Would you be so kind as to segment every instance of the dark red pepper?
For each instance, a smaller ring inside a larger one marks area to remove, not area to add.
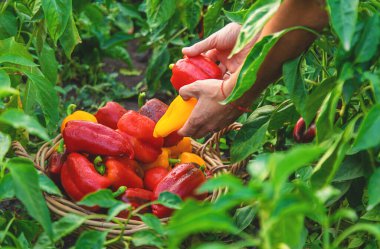
[[[126,138],[116,131],[108,127],[101,124],[84,121],[76,121],[69,121],[66,126],[63,132],[63,136],[67,151],[69,152],[83,152],[91,154],[99,155],[114,156],[128,156],[133,160],[134,155],[133,147]]]
[[[61,153],[57,151],[54,151],[51,155],[49,159],[49,162],[47,172],[49,177],[54,181],[57,186],[61,186],[60,178],[61,172],[61,170],[66,159],[66,155],[65,153]]]
[[[155,161],[161,153],[161,149],[163,145],[163,138],[153,138],[153,132],[155,125],[154,121],[149,118],[134,111],[129,111],[120,118],[118,123],[118,127],[120,134],[127,138],[132,145],[135,155],[136,160],[145,163],[149,163]]]
[[[194,57],[189,57],[185,56],[184,58],[177,61],[174,65],[172,69],[172,76],[170,80],[173,86],[178,91],[182,86],[187,85],[194,82],[198,80],[211,79],[222,79],[222,72],[218,65],[214,63],[211,59],[202,55],[199,55]]]
[[[112,182],[106,177],[99,174],[96,170],[93,163],[92,163],[83,155],[74,152],[67,155],[67,159],[62,168],[61,173],[61,182],[64,189],[67,194],[75,201],[81,200],[84,196],[88,194],[99,190],[108,188]]]
[[[124,163],[116,159],[110,158],[108,159],[107,159],[105,163],[106,169],[104,176],[110,180],[112,189],[115,191],[121,186],[125,186],[129,188],[143,188],[143,180],[136,174],[134,170],[129,167],[124,161]]]
[[[99,109],[95,115],[96,119],[97,119],[98,123],[102,124],[113,129],[117,129],[117,123],[120,118],[127,112],[127,110],[119,104],[115,102],[107,102],[105,106]]]
[[[163,115],[164,115],[168,108],[168,105],[167,105],[161,101],[155,98],[148,101],[140,108],[139,113],[149,118],[155,122],[156,124],[160,119]],[[166,137],[164,139],[164,147],[169,147],[177,145],[182,139],[183,137],[177,134],[177,132],[173,132]]]
[[[138,188],[128,188],[124,194],[122,195],[121,199],[123,202],[131,204],[134,210],[135,209],[144,204],[151,202],[153,198],[153,192],[144,189]],[[118,216],[122,218],[128,218],[129,211],[125,210],[125,211],[120,212]],[[140,213],[145,213],[150,211],[150,207],[147,207],[142,209]]]
[[[296,142],[301,143],[307,143],[311,142],[314,138],[316,134],[316,127],[314,122],[307,128],[306,129],[306,124],[303,118],[301,117],[297,122],[294,128],[293,132],[293,136]]]
[[[144,183],[145,188],[149,190],[154,191],[155,188],[158,184],[169,172],[169,170],[163,167],[154,167],[149,169],[145,172]]]
[[[201,197],[196,195],[195,191],[200,185],[206,181],[206,178],[204,174],[195,164],[191,163],[185,163],[177,166],[172,170],[159,182],[154,191],[154,201],[158,198],[160,193],[167,191],[178,195],[183,199],[190,197],[194,197],[200,199],[206,195],[202,195]],[[164,206],[157,204],[152,205],[153,214],[161,218],[170,216],[173,210]]]

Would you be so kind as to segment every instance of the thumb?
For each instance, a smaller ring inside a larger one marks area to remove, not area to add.
[[[186,101],[193,97],[198,99],[199,91],[199,90],[196,84],[192,83],[193,84],[186,85],[180,88],[179,91],[179,95]]]
[[[190,56],[190,57],[195,56],[207,51],[215,48],[216,46],[216,34],[213,34],[207,38],[189,47],[186,47],[182,49],[182,53],[185,55]]]

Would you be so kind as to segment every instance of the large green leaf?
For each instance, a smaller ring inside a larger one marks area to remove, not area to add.
[[[378,168],[371,176],[369,180],[368,187],[368,203],[367,210],[370,210],[380,203],[379,187],[380,185],[380,168]]]
[[[6,71],[0,69],[0,98],[5,97],[9,95],[15,94],[19,94],[18,90],[14,88],[11,87],[11,83],[10,78]]]
[[[378,136],[378,133],[380,125],[380,104],[378,104],[373,106],[364,118],[361,124],[355,141],[352,150],[355,152],[362,150],[368,149],[379,145],[380,143],[380,136]]]
[[[357,24],[358,8],[359,0],[352,0],[348,1],[344,0],[327,0],[327,5],[330,16],[331,23],[333,28],[337,34],[343,46],[346,51],[350,50],[352,43],[352,39],[355,32],[356,22]]]
[[[148,66],[146,70],[146,78],[148,86],[150,91],[156,91],[161,88],[160,87],[160,81],[159,81],[162,76],[168,69],[169,62],[170,58],[170,55],[167,46],[161,46],[159,47],[155,47],[153,51],[153,55],[149,61]]]
[[[379,46],[380,42],[380,29],[378,28],[373,28],[376,27],[380,27],[380,19],[379,14],[374,14],[369,20],[366,24],[365,28],[359,40],[355,49],[356,58],[355,59],[356,62],[361,63],[368,61],[376,54],[378,46]]]
[[[24,113],[20,110],[16,109],[7,109],[6,111],[1,114],[0,115],[0,123],[4,123],[9,125],[17,129],[18,128],[22,128],[29,132],[30,133],[39,137],[45,140],[49,140],[49,137],[45,129],[32,117]]]
[[[246,19],[241,28],[240,33],[234,48],[231,54],[232,56],[242,50],[247,44],[251,42],[254,37],[261,31],[263,27],[270,18],[277,10],[280,5],[281,0],[260,0],[255,2],[251,7],[246,15],[245,19]]]
[[[28,66],[37,66],[33,61],[33,59],[31,55],[28,51],[25,45],[20,43],[16,42],[14,36],[3,40],[0,40],[0,63],[5,63],[5,62],[19,65]]]
[[[132,241],[134,245],[138,247],[141,246],[153,246],[160,249],[165,248],[163,247],[164,243],[163,239],[155,232],[151,230],[142,230],[144,231],[139,231],[134,234],[132,238]]]
[[[71,55],[75,48],[77,44],[81,43],[81,39],[78,32],[74,19],[72,15],[70,15],[70,18],[66,27],[63,34],[62,35],[59,40],[62,47],[66,56],[71,59]]]
[[[35,94],[35,100],[40,106],[45,116],[46,123],[53,129],[57,126],[59,119],[59,99],[56,91],[51,83],[44,77],[40,75],[35,73],[30,73],[24,70],[24,72],[28,77],[31,81],[28,81],[27,86],[31,92]]]
[[[15,195],[13,180],[11,174],[5,174],[0,180],[0,201],[4,199],[11,198],[13,198]]]
[[[33,164],[30,160],[21,158],[13,158],[7,162],[6,166],[9,170],[13,180],[13,183],[16,196],[24,205],[29,214],[37,221],[40,223],[50,238],[53,238],[53,233],[49,210],[48,209],[44,198],[39,188],[37,171],[35,169]]]
[[[210,5],[209,6],[203,20],[204,36],[206,37],[213,33],[215,30],[216,25],[217,27],[218,22],[218,18],[220,18],[220,13],[222,9],[224,0],[216,0],[215,2]]]
[[[62,196],[62,194],[60,190],[59,189],[49,177],[44,174],[39,174],[39,185],[41,190],[45,192],[53,195]]]
[[[176,2],[175,0],[147,0],[146,3],[146,12],[149,26],[153,29],[158,27],[164,24],[172,17],[175,12]]]
[[[271,49],[283,35],[290,31],[296,28],[290,28],[292,29],[287,29],[269,36],[264,37],[260,42],[256,43],[248,55],[243,65],[237,80],[236,84],[233,89],[231,93],[222,103],[225,104],[230,103],[242,97],[244,93],[250,89],[254,84],[256,80],[258,72],[267,55]]]
[[[11,143],[11,139],[9,135],[4,133],[0,132],[0,162],[2,162],[4,158],[10,147]]]
[[[44,12],[46,22],[49,33],[55,44],[64,32],[69,21],[72,10],[72,0],[42,0],[42,8]]]
[[[39,60],[41,68],[41,70],[46,77],[50,82],[54,86],[57,80],[58,67],[58,63],[55,56],[55,51],[46,43],[44,43],[41,53],[39,55]]]
[[[198,24],[200,19],[202,7],[202,1],[198,0],[185,0],[183,1],[177,1],[177,6],[176,8],[178,12],[179,10],[180,15],[180,19],[184,26],[188,28],[189,30],[193,30]]]
[[[75,249],[103,249],[105,240],[106,240],[107,232],[98,231],[94,230],[89,230],[91,231],[86,231],[82,233],[78,239],[75,244]]]
[[[17,33],[17,20],[16,15],[15,15],[11,12],[7,10],[1,13],[0,14],[0,39],[3,39],[11,37],[16,35]]]

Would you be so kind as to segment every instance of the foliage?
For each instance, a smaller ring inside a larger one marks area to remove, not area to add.
[[[150,245],[160,248],[325,248],[376,248],[380,246],[380,199],[378,194],[380,154],[379,127],[380,101],[380,3],[376,0],[326,0],[331,24],[306,52],[283,66],[283,77],[265,91],[252,107],[255,111],[239,119],[243,124],[242,129],[223,138],[223,145],[231,140],[230,153],[233,163],[248,159],[248,176],[243,179],[229,175],[221,175],[210,180],[198,191],[209,192],[219,188],[228,188],[228,192],[214,202],[182,201],[169,193],[162,194],[157,202],[177,210],[167,224],[161,224],[158,219],[150,214],[140,215],[141,220],[151,229],[138,232],[130,236],[107,239],[107,231],[85,231],[73,243],[74,248],[100,248],[122,240],[127,245]],[[12,140],[19,140],[31,152],[58,132],[58,126],[66,107],[72,102],[92,111],[107,100],[121,101],[135,96],[140,90],[148,90],[149,96],[160,93],[171,95],[169,63],[181,57],[180,49],[209,35],[231,21],[240,22],[243,28],[233,53],[237,52],[253,38],[278,8],[280,1],[273,0],[243,1],[200,0],[192,1],[153,0],[135,1],[8,0],[0,2],[0,201],[1,210],[11,202],[11,210],[0,211],[0,244],[12,248],[46,248],[63,247],[62,239],[70,235],[89,218],[72,214],[54,221],[43,197],[42,191],[61,196],[59,189],[46,177],[38,174],[30,160],[15,157],[10,149]],[[226,102],[230,102],[240,97],[254,82],[257,72],[267,53],[289,29],[265,38],[254,46],[245,62],[236,87]],[[119,211],[131,207],[113,197],[110,190],[95,193],[86,197],[81,204],[109,208],[108,213],[93,216],[114,221],[121,227],[126,226],[114,218]],[[300,114],[308,124],[315,121],[318,135],[311,145],[298,145],[293,142],[292,129]],[[148,55],[147,67],[140,83],[132,87],[119,82],[120,74],[140,74],[133,63],[131,49]],[[108,57],[124,62],[127,68],[111,74],[103,70]],[[138,209],[129,213],[137,216]],[[133,47],[135,41],[139,46]]]

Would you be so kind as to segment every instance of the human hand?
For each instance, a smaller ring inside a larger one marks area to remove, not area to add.
[[[223,28],[211,35],[207,38],[189,47],[186,47],[182,49],[183,54],[189,56],[189,57],[198,55],[202,53],[214,61],[219,61],[220,63],[219,67],[221,68],[223,74],[226,72],[235,73],[243,63],[250,50],[255,43],[255,39],[249,44],[241,51],[230,58],[228,58],[235,44],[239,34],[241,26],[236,23],[230,23]]]
[[[204,137],[206,135],[210,132],[215,132],[220,130],[232,123],[243,113],[231,105],[223,105],[218,102],[226,99],[221,90],[221,86],[223,86],[225,94],[229,94],[233,87],[235,79],[235,77],[231,77],[222,84],[223,80],[217,80],[213,79],[205,80],[200,80],[180,88],[179,93],[185,101],[186,100],[192,97],[199,99],[189,118],[185,124],[178,132],[179,135],[184,136],[190,136],[196,138]]]

